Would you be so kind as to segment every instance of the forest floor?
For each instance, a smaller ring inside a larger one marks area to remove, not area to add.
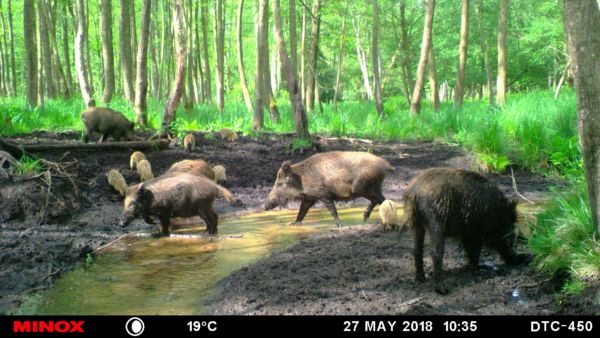
[[[449,240],[444,261],[450,296],[440,296],[433,291],[430,258],[425,259],[428,281],[420,285],[415,285],[411,231],[406,231],[399,241],[395,232],[383,232],[374,214],[368,224],[310,237],[234,273],[220,282],[220,292],[211,302],[214,314],[526,314],[600,313],[596,300],[598,288],[591,288],[580,296],[557,296],[558,282],[537,276],[527,265],[507,268],[494,252],[483,251],[482,262],[490,267],[474,278],[462,269],[465,261],[463,250],[456,242]],[[138,220],[125,229],[118,226],[123,198],[107,184],[105,174],[109,169],[118,168],[128,183],[137,182],[137,175],[129,169],[129,150],[71,150],[39,153],[34,155],[56,162],[73,162],[67,168],[79,190],[79,195],[73,194],[67,182],[53,181],[51,198],[47,198],[47,184],[38,179],[24,182],[0,181],[0,204],[11,206],[0,211],[0,313],[5,313],[19,304],[25,295],[50,287],[63,272],[83,264],[87,254],[126,233],[139,231],[154,232],[156,228]],[[197,149],[191,154],[178,147],[145,153],[156,175],[164,173],[173,162],[188,158],[202,158],[212,165],[221,164],[227,168],[227,186],[240,202],[233,207],[218,199],[214,209],[220,214],[258,210],[272,186],[278,168],[284,160],[299,161],[315,153],[289,154],[288,140],[284,136],[264,135],[257,138],[242,137],[236,142],[224,142],[218,137],[196,133]],[[370,151],[388,160],[396,169],[384,182],[384,196],[399,202],[409,180],[421,170],[432,167],[458,167],[472,169],[475,165],[474,157],[456,146],[424,142],[376,142],[348,139],[320,138],[322,151],[341,150]],[[519,191],[529,199],[543,203],[549,196],[548,187],[565,185],[560,180],[524,171],[515,171]],[[79,143],[79,132],[54,133],[40,132],[6,139],[18,143]],[[487,177],[508,195],[516,199],[510,175],[492,174]],[[360,199],[345,204],[352,206],[366,205],[366,200]],[[518,251],[527,252],[526,247],[521,244]]]

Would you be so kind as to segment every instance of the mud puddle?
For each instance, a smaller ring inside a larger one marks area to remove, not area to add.
[[[218,236],[210,237],[204,234],[205,225],[185,226],[172,232],[171,237],[156,239],[144,234],[126,237],[100,252],[90,266],[70,272],[61,277],[53,288],[28,298],[15,310],[13,314],[109,315],[206,314],[210,311],[204,304],[216,291],[217,282],[231,273],[264,257],[274,251],[283,249],[312,234],[337,231],[331,217],[326,209],[314,209],[309,212],[301,226],[291,226],[285,225],[296,217],[296,210],[290,210],[255,213],[234,217],[223,217],[220,222]],[[363,208],[346,208],[337,210],[346,227],[363,224],[362,217]]]

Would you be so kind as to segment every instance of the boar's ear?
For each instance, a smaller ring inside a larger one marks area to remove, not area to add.
[[[142,187],[137,191],[136,196],[136,201],[142,205],[147,205],[147,206],[151,205],[154,196],[151,190]]]
[[[284,161],[281,166],[281,170],[286,174],[289,174],[291,170],[291,161],[287,160],[289,161]]]
[[[134,122],[130,122],[130,130],[134,130],[135,124]]]

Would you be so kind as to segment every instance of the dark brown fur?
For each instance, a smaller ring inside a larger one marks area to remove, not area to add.
[[[128,189],[120,225],[124,226],[128,224],[134,219],[141,215],[146,222],[154,224],[153,216],[159,219],[160,225],[160,234],[167,236],[169,235],[170,218],[175,217],[187,218],[198,215],[206,222],[208,233],[217,234],[218,216],[213,210],[213,203],[219,192],[217,185],[207,177],[184,173],[171,173],[147,181]]]
[[[134,139],[134,123],[130,121],[121,113],[108,108],[96,107],[90,107],[81,113],[81,118],[85,128],[84,133],[84,142],[88,144],[90,135],[95,132],[102,134],[98,142],[101,143],[110,136],[117,141],[127,140],[126,141]]]
[[[373,208],[385,200],[382,191],[382,183],[387,173],[393,171],[393,167],[385,160],[372,154],[364,152],[347,152],[335,151],[314,155],[303,161],[292,165],[289,161],[284,162],[278,172],[276,181],[265,203],[265,209],[271,209],[278,205],[284,204],[291,200],[301,200],[301,205],[295,223],[301,222],[310,208],[319,200],[323,200],[339,228],[341,225],[334,202],[339,200],[346,201],[361,197],[367,198],[370,202],[364,213],[365,220],[369,217]]]
[[[411,181],[405,195],[405,215],[406,225],[414,228],[415,240],[414,256],[417,282],[425,281],[423,266],[423,252],[424,238],[426,231],[431,235],[432,255],[434,266],[434,279],[437,292],[444,294],[448,292],[442,281],[444,246],[445,236],[457,237],[461,240],[468,255],[469,265],[473,272],[478,268],[481,248],[484,243],[495,249],[508,264],[517,264],[519,260],[513,251],[514,233],[514,226],[516,219],[516,203],[507,199],[499,189],[482,176],[474,172],[459,169],[435,168],[424,171]]]

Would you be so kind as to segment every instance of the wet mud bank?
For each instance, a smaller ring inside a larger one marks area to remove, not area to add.
[[[118,226],[123,198],[107,184],[105,174],[109,169],[118,169],[129,184],[139,181],[137,174],[129,169],[129,152],[120,149],[96,151],[74,149],[67,151],[47,151],[34,155],[59,163],[71,163],[67,168],[78,190],[77,198],[71,197],[66,183],[57,183],[51,189],[53,200],[61,203],[44,208],[47,186],[38,178],[27,189],[8,181],[0,182],[1,199],[14,200],[14,196],[26,196],[18,211],[8,217],[3,214],[0,220],[0,313],[5,313],[19,304],[24,296],[52,286],[62,273],[82,264],[89,253],[125,234],[133,232],[154,232],[157,228],[138,220],[125,229]],[[294,264],[305,264],[300,267],[290,263],[281,266],[289,271],[289,275],[279,282],[286,288],[281,295],[292,297],[307,297],[323,303],[321,313],[380,313],[383,306],[378,310],[368,305],[370,299],[383,290],[398,288],[402,283],[416,295],[421,288],[428,294],[428,282],[418,288],[412,284],[412,235],[407,231],[399,242],[392,233],[380,231],[378,226],[366,225],[302,241],[289,250],[299,250],[292,256],[307,255]],[[202,159],[213,165],[220,164],[227,168],[227,181],[224,185],[232,191],[240,203],[232,207],[220,198],[214,206],[219,215],[251,212],[260,208],[274,181],[277,169],[284,160],[299,161],[315,153],[289,154],[289,138],[278,136],[242,137],[234,142],[224,142],[216,134],[209,136],[196,132],[197,146],[192,154],[179,147],[145,152],[155,175],[163,174],[173,162],[185,159]],[[473,169],[474,159],[459,147],[428,142],[378,142],[324,138],[320,140],[322,151],[342,150],[369,151],[388,160],[396,170],[384,180],[383,192],[387,199],[400,200],[409,180],[421,170],[432,167],[457,167]],[[227,293],[223,293],[222,306],[214,306],[216,313],[288,313],[293,310],[302,313],[313,313],[286,298],[289,308],[261,304],[263,310],[246,307],[241,299],[234,307],[235,290],[243,291],[248,285],[235,282],[235,276],[242,278],[262,264],[286,255],[284,250],[238,272],[223,281]],[[526,172],[515,172],[520,193],[537,202],[546,199],[549,186],[563,185],[561,181]],[[38,133],[6,139],[13,142],[34,144],[79,142],[79,133]],[[365,265],[365,279],[381,270],[396,268],[401,273],[379,278],[377,283],[366,283],[355,300],[355,290],[346,290],[341,285],[351,286],[362,278],[361,265]],[[345,302],[365,304],[363,308],[338,306],[338,297],[306,280],[317,278],[325,284],[338,285],[336,293],[348,292]],[[349,268],[347,279],[312,274],[303,268],[327,271],[329,263]],[[510,175],[487,175],[503,191],[515,199]],[[420,300],[411,305],[427,313],[428,304],[434,309],[445,308],[440,304]],[[266,292],[274,292],[269,287],[278,278],[274,275],[264,274],[261,288]],[[359,199],[339,206],[366,206],[367,200]],[[348,262],[338,255],[344,254],[356,259],[363,258],[364,262]],[[452,253],[449,253],[446,266],[452,276]],[[314,257],[310,253],[314,245],[323,253]],[[407,297],[397,297],[395,305],[411,300]],[[514,273],[524,279],[525,266]],[[295,289],[294,282],[306,285],[306,290]],[[480,287],[487,292],[490,286],[471,283]],[[365,251],[368,247],[379,248],[377,252]],[[376,222],[377,217],[375,212],[369,222]],[[456,249],[457,261],[463,253]],[[364,247],[350,245],[364,242]]]

